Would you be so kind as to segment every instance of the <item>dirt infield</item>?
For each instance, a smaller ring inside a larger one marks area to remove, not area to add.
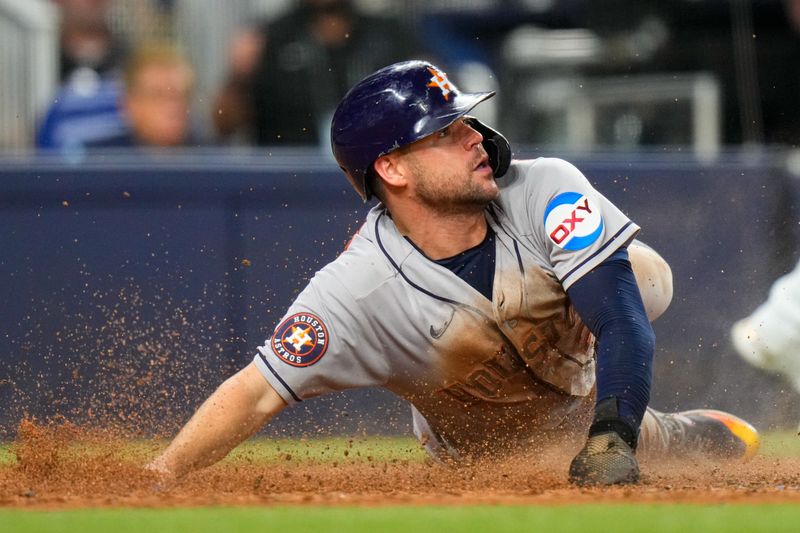
[[[693,461],[665,464],[643,463],[643,481],[637,486],[597,489],[578,489],[566,483],[567,453],[521,453],[512,459],[456,468],[442,466],[418,459],[374,459],[368,455],[343,452],[322,462],[287,453],[269,461],[245,455],[191,475],[177,484],[166,486],[140,468],[156,451],[157,444],[139,443],[133,450],[130,443],[97,432],[90,436],[66,424],[46,428],[24,423],[11,450],[13,459],[0,465],[0,508],[63,509],[93,507],[181,507],[219,505],[410,505],[535,504],[550,505],[603,502],[694,503],[735,503],[800,502],[800,459],[759,457],[746,464],[710,464]]]

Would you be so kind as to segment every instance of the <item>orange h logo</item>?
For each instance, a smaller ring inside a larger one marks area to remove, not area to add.
[[[457,93],[455,86],[451,84],[445,73],[439,71],[433,68],[428,67],[429,72],[433,75],[430,81],[427,85],[427,87],[438,87],[442,92],[444,99],[448,101],[450,92]]]

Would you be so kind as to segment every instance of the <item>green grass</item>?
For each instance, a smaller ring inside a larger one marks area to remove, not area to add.
[[[293,440],[289,439],[253,439],[242,444],[229,455],[228,460],[235,460],[246,457],[255,461],[269,462],[284,459],[287,454],[298,460],[328,461],[359,460],[391,461],[396,460],[423,461],[427,455],[414,437],[378,437],[358,438],[332,437],[330,438]]]
[[[0,443],[0,466],[14,462],[15,458],[13,454],[11,453],[10,449],[10,445],[6,444]]]
[[[760,452],[762,455],[778,457],[800,457],[800,438],[796,431],[781,431],[779,432],[772,432],[763,436]]]
[[[535,531],[558,532],[612,532],[617,533],[646,531],[652,533],[671,531],[735,532],[744,531],[796,531],[800,513],[800,507],[791,505],[717,505],[713,506],[683,505],[582,505],[551,507],[529,506],[480,506],[456,508],[421,507],[359,508],[222,508],[151,510],[92,510],[61,512],[0,511],[0,521],[3,531],[24,533],[41,531],[58,532],[179,532],[284,531],[290,533],[341,531],[356,533],[365,532],[409,532],[413,533]]]
[[[250,439],[236,448],[224,461],[234,461],[245,459],[255,462],[264,463],[286,460],[287,455],[298,461],[315,461],[319,462],[372,460],[388,462],[398,460],[421,462],[427,455],[414,437],[383,437],[371,436],[354,438],[334,437],[314,439]],[[136,441],[128,443],[123,453],[135,461],[143,457],[152,457],[166,442],[160,443],[149,441]],[[76,444],[68,453],[80,456],[90,456],[94,453],[103,453],[103,449],[91,444]],[[0,444],[0,466],[14,463],[16,459],[9,444]]]

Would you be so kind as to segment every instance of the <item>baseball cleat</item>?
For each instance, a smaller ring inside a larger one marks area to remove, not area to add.
[[[747,461],[756,455],[760,444],[760,438],[756,429],[747,422],[731,414],[721,411],[709,409],[699,409],[665,415],[665,421],[670,429],[670,451],[681,454],[698,455],[719,460]]]

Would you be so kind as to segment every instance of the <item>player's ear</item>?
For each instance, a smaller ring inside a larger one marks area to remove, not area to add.
[[[386,185],[390,187],[400,187],[407,184],[407,180],[405,174],[404,169],[399,160],[394,154],[388,154],[378,157],[373,164],[377,179],[382,181]]]

